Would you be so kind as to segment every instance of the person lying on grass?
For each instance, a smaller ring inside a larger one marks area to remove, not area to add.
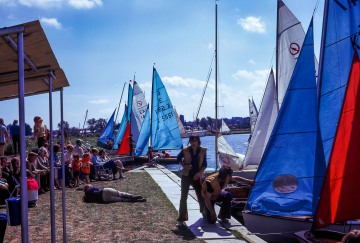
[[[137,195],[133,195],[128,193],[118,191],[112,188],[106,188],[102,189],[98,188],[95,187],[90,184],[89,184],[84,187],[85,196],[84,194],[83,199],[83,201],[89,203],[104,203],[125,202],[146,202],[147,200],[141,196]]]

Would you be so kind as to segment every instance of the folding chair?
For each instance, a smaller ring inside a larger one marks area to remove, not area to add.
[[[100,180],[111,180],[112,178],[112,174],[111,170],[107,169],[109,168],[104,168],[102,164],[98,164],[100,165],[94,165],[95,173]]]

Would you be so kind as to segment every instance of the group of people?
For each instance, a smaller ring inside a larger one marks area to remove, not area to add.
[[[207,167],[206,148],[201,147],[201,139],[197,136],[190,136],[189,140],[190,146],[185,148],[178,154],[177,159],[182,165],[181,188],[181,195],[177,227],[184,226],[184,222],[188,220],[187,201],[190,185],[193,187],[196,193],[203,218],[209,222],[214,224],[218,218],[223,221],[226,221],[231,218],[231,206],[232,196],[230,192],[223,190],[231,180],[252,185],[254,181],[236,176],[232,176],[232,172],[231,166],[223,165],[218,172],[210,175],[204,180],[203,178],[204,172]],[[216,202],[221,202],[221,208],[219,213],[217,216],[216,214],[214,206]]]

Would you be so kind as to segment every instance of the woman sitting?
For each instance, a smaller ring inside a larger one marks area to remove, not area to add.
[[[124,202],[146,202],[146,199],[141,196],[140,196],[118,191],[112,188],[108,188],[100,189],[95,187],[91,185],[86,185],[84,188],[85,195],[83,197],[84,202],[91,203],[103,203]]]

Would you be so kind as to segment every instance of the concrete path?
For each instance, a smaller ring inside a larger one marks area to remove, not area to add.
[[[209,224],[205,221],[203,221],[201,213],[199,211],[199,206],[196,197],[195,191],[191,187],[187,201],[188,207],[188,214],[189,218],[186,224],[196,237],[204,240],[207,242],[218,243],[225,242],[265,242],[248,232],[246,228],[233,218],[230,220],[228,224],[223,224],[219,222],[215,224]],[[178,212],[179,206],[181,191],[180,184],[181,186],[181,181],[179,177],[161,165],[156,168],[145,168],[145,171],[149,173],[149,174],[160,187],[176,209]],[[229,230],[229,229],[238,231],[246,241],[236,239],[236,238]]]

